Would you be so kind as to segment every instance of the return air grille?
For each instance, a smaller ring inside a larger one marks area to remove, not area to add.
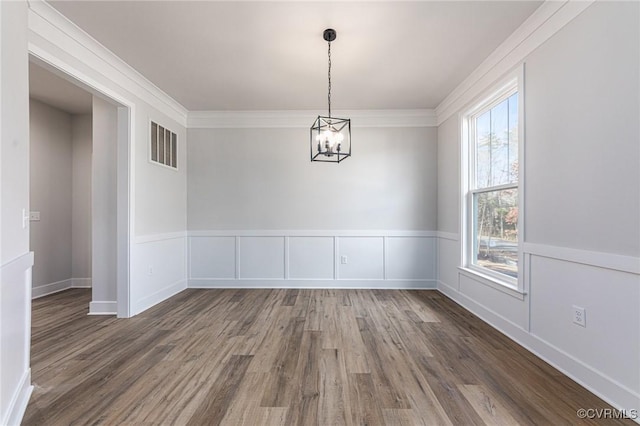
[[[150,158],[152,162],[167,166],[172,168],[177,169],[177,134],[153,122],[151,122],[150,152],[151,152]]]

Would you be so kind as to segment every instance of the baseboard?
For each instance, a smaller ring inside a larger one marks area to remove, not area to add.
[[[314,280],[281,279],[190,279],[188,283],[188,288],[283,288],[310,289],[437,289],[436,280],[351,280],[313,279]]]
[[[92,286],[92,279],[90,278],[72,278],[71,280],[72,284],[71,288],[91,288]]]
[[[42,297],[56,293],[72,288],[72,279],[67,279],[35,287],[32,288],[32,299],[36,299]]]
[[[117,301],[91,301],[89,307],[89,311],[88,315],[117,315]]]
[[[63,280],[56,282],[34,287],[32,289],[32,299],[36,299],[63,291],[72,288],[91,288],[91,278],[71,278],[69,279]]]
[[[473,313],[485,322],[551,365],[576,382],[614,407],[620,410],[640,410],[640,395],[622,384],[587,365],[578,359],[530,333],[489,309],[473,300],[446,283],[438,281],[438,290],[443,294],[467,310]],[[635,419],[637,423],[639,419]]]
[[[8,407],[7,413],[0,423],[3,425],[13,426],[14,425],[20,425],[28,404],[33,388],[31,384],[31,370],[27,369],[24,373],[19,386],[17,390],[14,394]]]
[[[183,279],[176,282],[134,303],[133,301],[131,311],[132,315],[136,315],[165,300],[173,296],[187,288],[187,281]]]

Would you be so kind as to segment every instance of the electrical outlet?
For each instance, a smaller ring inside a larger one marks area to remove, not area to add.
[[[583,327],[586,327],[586,312],[585,308],[579,307],[574,305],[573,308],[573,323]]]
[[[149,266],[148,271],[148,275],[151,276],[153,275],[153,267],[151,266]]]
[[[340,259],[341,260],[341,264],[348,264],[348,259],[346,255],[342,255]]]
[[[31,211],[30,214],[30,221],[40,221],[40,212],[38,211]]]

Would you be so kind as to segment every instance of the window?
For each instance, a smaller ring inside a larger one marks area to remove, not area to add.
[[[150,149],[150,158],[152,162],[164,165],[172,168],[177,169],[177,134],[153,122],[151,122]]]
[[[466,162],[466,183],[463,216],[465,233],[464,238],[465,244],[464,267],[487,276],[500,283],[516,288],[522,288],[518,284],[520,257],[519,241],[520,201],[519,181],[521,173],[520,166],[521,137],[519,124],[521,120],[520,94],[518,88],[519,79],[514,79],[466,114],[463,122],[463,130]]]

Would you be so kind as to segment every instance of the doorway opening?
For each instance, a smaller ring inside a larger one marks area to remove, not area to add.
[[[32,297],[36,298],[73,288],[87,288],[91,295],[88,311],[89,315],[108,315],[129,316],[129,194],[130,108],[94,89],[87,84],[34,56],[30,56],[30,245],[34,255],[32,283]]]

